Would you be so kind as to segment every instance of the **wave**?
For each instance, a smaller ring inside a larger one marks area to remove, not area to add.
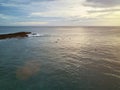
[[[120,79],[120,75],[118,75],[110,73],[103,73],[106,75],[114,77]]]
[[[32,33],[27,35],[29,36],[27,37],[48,37],[52,35],[46,34],[42,34],[36,33]]]

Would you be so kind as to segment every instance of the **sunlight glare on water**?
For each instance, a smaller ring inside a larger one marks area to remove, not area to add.
[[[120,32],[120,27],[48,27],[11,27],[9,28],[5,27],[1,27],[0,29],[1,33],[6,33],[22,31],[26,31],[35,32],[43,36],[38,37],[34,37],[11,39],[0,40],[0,90],[56,90],[119,90],[120,88]]]

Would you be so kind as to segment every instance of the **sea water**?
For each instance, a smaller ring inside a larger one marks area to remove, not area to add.
[[[6,33],[10,33],[24,31],[29,31],[41,35],[36,37],[16,38],[0,40],[0,90],[120,90],[120,27],[18,27],[0,27],[0,34]]]

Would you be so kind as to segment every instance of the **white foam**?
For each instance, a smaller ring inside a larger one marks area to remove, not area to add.
[[[43,36],[38,33],[32,33],[27,35],[29,36],[27,37],[38,37]]]
[[[28,34],[28,37],[50,37],[52,35],[46,34],[42,34],[36,33],[35,33]]]

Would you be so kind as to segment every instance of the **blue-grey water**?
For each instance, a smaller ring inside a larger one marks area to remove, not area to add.
[[[8,39],[0,40],[0,90],[120,90],[120,27],[0,27],[0,33],[9,33],[23,31],[29,31],[38,33],[42,36],[38,37],[32,37],[20,38]]]

